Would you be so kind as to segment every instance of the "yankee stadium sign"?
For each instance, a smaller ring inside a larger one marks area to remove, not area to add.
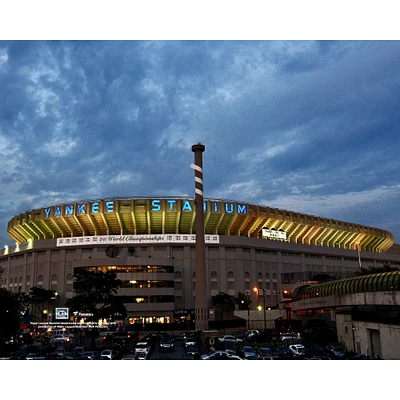
[[[117,211],[118,206],[118,202],[122,202],[125,200],[101,200],[97,201],[91,201],[55,206],[42,209],[44,210],[45,218],[64,217],[75,215],[80,215],[106,213],[113,213]],[[176,211],[185,212],[193,212],[195,208],[194,200],[170,199],[150,199],[148,202],[149,211],[154,212],[159,212],[163,211],[170,212]],[[204,212],[208,212],[234,214],[234,213],[247,215],[247,205],[231,202],[208,201],[204,201]]]

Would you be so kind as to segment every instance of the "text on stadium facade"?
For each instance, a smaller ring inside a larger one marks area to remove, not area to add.
[[[121,244],[144,244],[177,243],[196,243],[196,234],[149,234],[147,235],[120,235],[98,236],[70,237],[57,239],[57,247],[68,246],[85,245],[102,244],[100,245]],[[207,234],[203,236],[206,244],[219,244],[219,235],[210,235]]]
[[[116,206],[115,201],[111,200],[103,202],[104,206],[102,207],[101,206],[102,201],[86,202],[44,208],[45,216],[46,218],[57,217],[65,217],[71,215],[76,215],[97,214],[102,212],[101,208],[103,208],[103,212],[108,213],[114,213],[116,210]],[[150,203],[150,212],[171,211],[193,212],[194,208],[194,200],[183,200],[181,206],[179,206],[179,200],[175,199],[153,199]],[[232,214],[234,213],[247,215],[247,205],[238,203],[227,203],[211,201],[212,202],[204,201],[204,212],[224,212],[228,214]],[[163,200],[166,204],[165,211],[162,205]]]

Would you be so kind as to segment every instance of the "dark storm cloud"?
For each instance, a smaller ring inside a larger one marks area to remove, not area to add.
[[[400,42],[394,41],[143,41],[4,41],[0,43],[0,109],[1,181],[0,236],[6,242],[7,220],[27,210],[75,200],[116,196],[194,195],[191,145],[201,141],[207,146],[204,155],[205,192],[207,197],[217,197],[262,204],[344,220],[391,230],[398,239],[400,226],[388,213],[396,215],[399,198],[399,106],[400,72],[398,68]]]

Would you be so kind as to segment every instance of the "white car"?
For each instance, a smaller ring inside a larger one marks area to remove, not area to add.
[[[205,360],[236,360],[241,359],[241,358],[235,355],[230,354],[225,351],[216,351],[209,355],[204,355],[200,357],[200,359]]]
[[[106,357],[111,360],[115,359],[117,357],[117,353],[114,351],[110,349],[105,349],[107,350],[103,350],[100,354],[101,357]]]
[[[257,330],[256,330],[252,329],[254,330],[249,330],[245,332],[245,336],[248,338],[254,336],[259,335],[260,332]]]
[[[66,336],[62,335],[61,335],[55,334],[57,335],[52,336],[50,340],[53,343],[64,343],[70,341],[70,338]]]
[[[218,338],[218,341],[222,343],[226,341],[230,341],[236,343],[242,343],[243,341],[243,340],[232,335],[225,335],[222,337]]]
[[[151,351],[151,347],[150,343],[146,342],[138,342],[135,346],[135,354],[139,356],[143,355],[147,356],[150,352]]]
[[[302,339],[299,333],[286,333],[284,334],[283,334],[279,337],[279,341],[285,344],[288,344],[301,343]]]
[[[291,352],[293,354],[297,356],[299,355],[303,355],[305,352],[305,347],[303,345],[299,344],[291,344],[293,345],[289,345],[289,349]]]

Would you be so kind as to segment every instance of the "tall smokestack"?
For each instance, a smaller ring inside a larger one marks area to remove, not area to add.
[[[204,216],[203,211],[203,175],[202,154],[205,150],[205,146],[200,143],[192,146],[192,150],[194,153],[194,164],[191,164],[191,168],[195,169],[195,206],[196,212],[196,255],[195,278],[195,326],[196,330],[201,330],[208,329],[208,301],[206,283],[205,256]]]

